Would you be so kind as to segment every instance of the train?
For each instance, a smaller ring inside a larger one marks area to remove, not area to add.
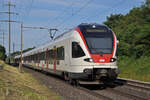
[[[117,55],[116,57],[117,47],[118,41],[114,32],[107,26],[102,24],[92,23],[82,23],[74,28],[60,35],[55,38],[50,42],[27,52],[23,53],[23,58],[22,63],[27,66],[54,74],[61,76],[67,81],[71,82],[72,83],[76,83],[79,81],[86,81],[90,82],[97,81],[106,83],[107,82],[111,82],[117,79],[118,74],[120,73],[119,69],[117,65]],[[15,62],[19,63],[20,61],[20,55],[19,55],[15,57]]]

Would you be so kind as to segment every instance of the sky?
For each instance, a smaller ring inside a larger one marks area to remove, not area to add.
[[[145,0],[0,0],[0,13],[0,20],[8,20],[8,14],[4,13],[1,13],[2,12],[7,12],[9,7],[5,5],[9,2],[10,2],[15,5],[15,7],[11,6],[11,12],[15,12],[19,14],[20,15],[11,14],[11,20],[16,21],[23,22],[24,27],[36,27],[55,28],[59,30],[56,32],[56,36],[57,36],[68,30],[73,28],[82,23],[97,23],[102,24],[107,18],[111,14],[121,14],[125,15],[125,14],[129,13],[129,11],[135,7],[138,7],[144,4]],[[35,46],[37,47],[47,43],[51,40],[48,30],[44,29],[34,29],[24,28],[23,31],[23,49],[29,48]],[[11,23],[11,52],[20,50],[20,24],[18,23]],[[4,22],[0,22],[0,44],[2,44],[2,32],[6,33],[5,34],[5,43],[4,45],[6,49],[6,50],[8,54],[8,23]],[[14,50],[13,47],[13,43],[14,45]]]

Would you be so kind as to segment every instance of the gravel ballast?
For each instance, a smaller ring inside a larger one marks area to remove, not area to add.
[[[40,83],[45,85],[52,90],[57,94],[61,96],[66,100],[99,100],[101,99],[96,97],[92,95],[91,95],[88,93],[79,89],[68,84],[64,81],[55,77],[52,75],[47,75],[37,71],[31,70],[33,69],[25,68],[25,67],[23,68],[25,72],[32,73],[32,74]],[[101,100],[103,100],[102,98]]]

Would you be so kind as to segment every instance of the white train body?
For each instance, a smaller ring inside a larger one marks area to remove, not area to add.
[[[87,80],[116,79],[117,76],[119,72],[118,69],[117,65],[116,54],[117,42],[115,34],[106,26],[97,24],[81,24],[75,28],[57,37],[51,42],[45,45],[38,48],[36,48],[30,51],[23,54],[23,64],[39,69],[47,71],[58,75],[61,75],[68,78],[65,79]],[[20,59],[20,56],[17,56],[16,59]]]

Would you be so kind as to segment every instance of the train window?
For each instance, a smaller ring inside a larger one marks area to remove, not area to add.
[[[40,54],[40,60],[44,60],[45,58],[45,53],[43,52],[41,53]]]
[[[61,64],[60,63],[58,59],[57,61],[57,65]]]
[[[49,52],[49,58],[54,58],[54,50],[51,49]]]
[[[34,59],[32,54],[31,56],[31,60],[33,60]]]
[[[85,54],[83,50],[79,44],[77,43],[79,42],[72,42],[72,58],[76,58],[85,56]]]
[[[59,60],[64,60],[64,47],[63,46],[58,48],[57,49],[57,54],[56,59]]]

